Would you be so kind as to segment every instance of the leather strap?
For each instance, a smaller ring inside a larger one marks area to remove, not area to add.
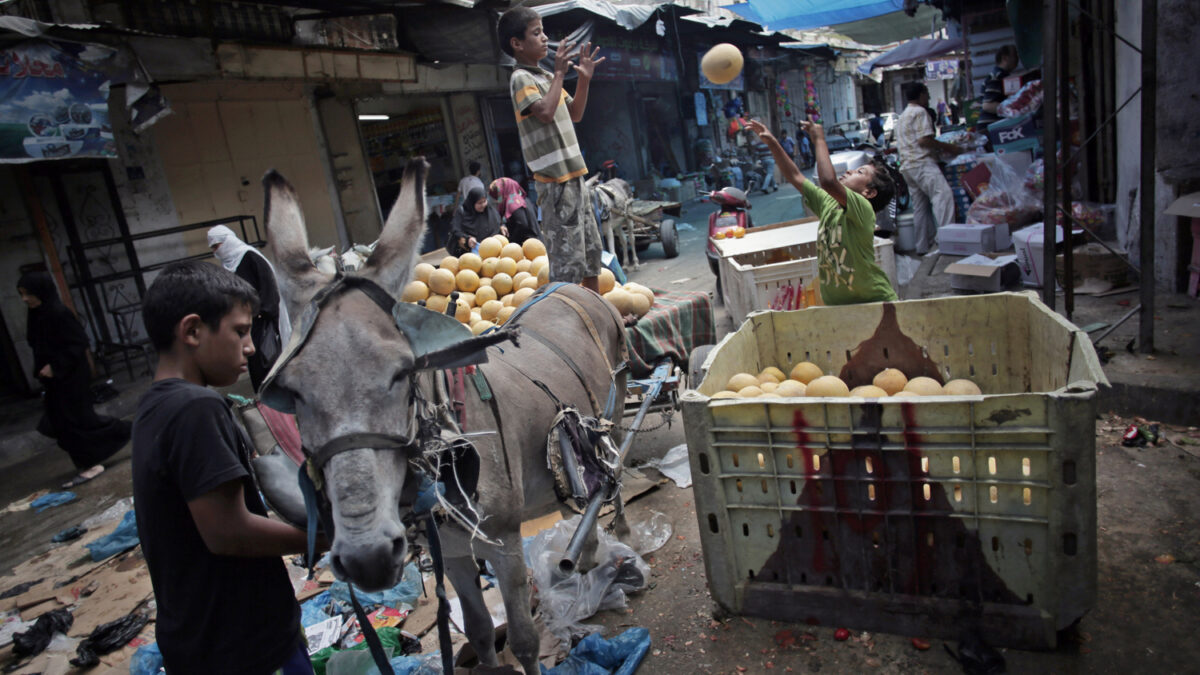
[[[358,448],[403,450],[413,446],[415,442],[414,437],[407,438],[385,434],[371,433],[353,433],[334,438],[309,455],[309,459],[318,471],[323,469],[324,465],[333,457],[343,452]],[[410,424],[410,432],[415,432],[414,428]]]

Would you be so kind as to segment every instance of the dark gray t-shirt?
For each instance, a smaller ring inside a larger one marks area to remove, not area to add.
[[[156,381],[140,400],[133,427],[132,472],[138,531],[157,601],[156,635],[168,673],[268,673],[280,667],[299,642],[299,609],[282,558],[254,558],[216,555],[207,550],[186,503],[232,480],[241,480],[248,511],[265,517],[266,511],[249,471],[249,442],[234,422],[228,406],[217,392],[180,379]]]

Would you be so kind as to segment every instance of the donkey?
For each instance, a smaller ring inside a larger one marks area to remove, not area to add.
[[[635,238],[633,231],[633,224],[626,215],[633,200],[633,191],[627,182],[622,179],[615,178],[599,184],[600,175],[586,181],[592,190],[593,200],[596,207],[598,224],[607,241],[607,249],[615,253],[621,253],[621,266],[630,266],[634,269],[640,266],[636,253]],[[618,232],[622,242],[621,251],[615,248],[614,231]]]
[[[335,575],[369,591],[388,588],[399,582],[407,550],[406,529],[402,516],[409,511],[414,473],[408,459],[415,449],[402,443],[370,443],[371,438],[413,439],[419,425],[412,408],[429,392],[421,383],[433,379],[414,355],[418,336],[409,337],[365,290],[322,292],[335,278],[315,268],[309,257],[303,217],[294,188],[280,175],[270,171],[265,177],[267,246],[275,261],[288,309],[300,318],[298,332],[262,389],[291,396],[304,447],[322,455],[332,440],[341,451],[326,459],[316,478],[324,490],[333,527],[331,562]],[[547,465],[547,437],[557,412],[556,403],[532,381],[538,380],[563,404],[594,415],[609,391],[623,393],[624,339],[620,317],[600,295],[570,284],[533,303],[520,319],[520,346],[507,343],[487,348],[488,363],[478,365],[493,396],[485,402],[468,376],[462,398],[464,428],[479,451],[479,475],[473,507],[482,515],[479,538],[448,520],[441,535],[446,573],[462,601],[467,637],[483,665],[497,664],[493,623],[478,585],[477,556],[490,562],[498,579],[509,623],[508,643],[528,674],[538,673],[539,639],[533,624],[520,531],[521,522],[555,507],[554,478]],[[418,158],[407,165],[399,195],[372,254],[351,279],[367,280],[396,298],[412,275],[426,223],[424,192],[427,165]],[[310,303],[320,311],[302,316]],[[585,553],[595,550],[594,532]]]

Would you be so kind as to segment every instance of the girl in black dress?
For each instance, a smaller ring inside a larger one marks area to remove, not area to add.
[[[69,488],[91,480],[104,471],[103,461],[117,452],[130,438],[131,424],[127,421],[99,415],[93,408],[94,400],[90,385],[91,367],[88,357],[89,341],[82,325],[74,313],[63,304],[52,278],[46,271],[34,271],[22,275],[18,282],[18,292],[28,307],[27,338],[34,355],[34,375],[44,387],[44,414],[38,426],[38,431],[56,440],[59,446],[68,453],[80,473],[62,487]]]

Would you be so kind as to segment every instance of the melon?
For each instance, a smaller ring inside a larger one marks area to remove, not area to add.
[[[807,384],[806,395],[810,397],[844,397],[849,395],[849,388],[839,377],[828,375],[816,378]]]
[[[599,288],[599,292],[603,295],[614,289],[616,282],[613,272],[607,268],[602,268],[598,276]]]
[[[496,326],[493,322],[486,320],[481,320],[471,326],[471,330],[474,335],[478,335],[490,328]]]
[[[489,285],[482,285],[475,291],[475,304],[481,307],[490,301],[494,301],[498,300],[498,293]]]
[[[497,258],[496,268],[493,277],[499,274],[505,274],[511,276],[517,274],[517,262],[510,258],[502,258]]]
[[[443,294],[431,294],[426,300],[426,308],[440,313],[444,312],[448,304],[449,298]]]
[[[501,234],[493,235],[493,238],[500,242],[502,247],[507,245],[510,243],[508,238]]]
[[[534,274],[531,269],[532,265],[532,261],[528,259],[524,259],[517,262],[517,269],[518,273],[523,272]]]
[[[470,317],[468,321],[468,325],[473,327],[477,322],[482,321],[482,317],[478,309],[472,309]]]
[[[506,323],[514,312],[516,308],[509,306],[502,308],[497,316],[497,321],[500,325]]]
[[[482,264],[482,257],[476,254],[468,252],[463,254],[459,258],[459,270],[470,270],[477,273],[481,270]]]
[[[619,288],[615,288],[604,295],[604,298],[610,302],[617,310],[619,314],[623,316],[631,313],[632,305],[632,299],[629,293],[623,289]]]
[[[744,57],[742,53],[735,45],[728,43],[720,43],[708,50],[701,59],[701,69],[706,78],[716,84],[724,84],[732,81],[741,73],[744,63]]]
[[[654,294],[650,289],[642,285],[634,283],[625,284],[625,289],[630,292],[640,294],[647,298],[647,299],[652,306],[654,302]]]
[[[982,395],[981,389],[973,382],[967,379],[955,379],[946,383],[943,388],[944,394],[949,395]]]
[[[768,392],[764,391],[763,393],[758,396],[758,398],[781,398],[779,394],[772,392]]]
[[[774,382],[777,384],[782,380],[774,374],[769,372],[763,371],[756,376],[760,382]]]
[[[882,398],[890,395],[883,389],[874,385],[862,385],[851,390],[849,395],[853,397],[864,398]]]
[[[738,398],[738,394],[735,392],[727,390],[723,390],[717,392],[713,394],[710,398],[715,399],[731,399]]]
[[[478,254],[481,258],[485,259],[498,257],[503,246],[499,238],[494,237],[488,237],[479,242]]]
[[[476,293],[466,292],[460,292],[459,299],[465,302],[474,309],[478,306]]]
[[[439,268],[451,271],[453,273],[457,273],[459,269],[459,259],[454,256],[445,256],[440,263]]]
[[[903,390],[908,381],[907,377],[900,370],[893,368],[888,368],[878,373],[873,379],[873,385],[883,390],[889,395],[891,395]]]
[[[500,253],[500,258],[508,258],[514,260],[514,263],[523,259],[524,257],[523,251],[521,245],[513,243],[508,243],[503,246]]]
[[[764,392],[757,386],[751,385],[738,390],[737,395],[742,398],[755,398],[763,395]]]
[[[777,382],[782,382],[786,379],[788,379],[786,374],[780,369],[774,366],[768,366],[761,371],[760,375],[765,374],[772,374]]]
[[[524,258],[533,259],[538,257],[547,255],[547,250],[545,245],[538,238],[529,238],[523,242],[522,247]]]
[[[522,289],[527,288],[536,290],[541,285],[537,277],[529,276],[521,281],[518,285],[518,289]]]
[[[513,277],[513,282],[515,287],[519,288],[522,282],[532,276],[528,271],[518,271]]]
[[[424,300],[428,298],[430,294],[430,290],[425,282],[418,280],[413,280],[406,285],[402,293],[401,300],[404,302],[416,302],[420,300]]]
[[[921,396],[915,392],[909,391],[900,391],[893,395],[894,398],[918,398]]]
[[[494,320],[500,313],[503,308],[503,304],[498,299],[490,299],[482,304],[480,308],[480,315],[483,320]]]
[[[501,297],[500,300],[503,307],[512,307],[513,305],[514,296],[511,292]]]
[[[456,286],[460,291],[469,292],[474,292],[479,286],[479,276],[475,271],[468,269],[462,269],[456,275]]]
[[[796,380],[786,379],[780,383],[773,392],[783,397],[802,397],[806,395],[806,385]]]
[[[542,255],[533,259],[530,271],[531,273],[536,274],[543,268],[549,268],[548,256]]]
[[[513,306],[518,307],[525,303],[534,293],[536,289],[530,288],[521,288],[514,293]]]
[[[541,287],[549,282],[549,268],[547,264],[541,268],[537,273],[536,277],[538,282],[538,286]]]
[[[509,274],[498,272],[492,279],[492,287],[495,291],[501,297],[510,293],[514,287],[513,279]]]
[[[455,301],[455,318],[465,324],[469,324],[471,313],[471,306],[462,300],[459,299]]]
[[[455,273],[448,269],[442,268],[434,271],[429,278],[428,285],[432,292],[442,295],[447,295],[455,289],[456,281]]]
[[[421,262],[416,265],[414,269],[414,279],[427,283],[430,276],[436,268],[432,265],[426,262]]]
[[[929,377],[922,376],[911,379],[904,387],[904,391],[910,391],[921,396],[931,396],[942,395],[943,389],[941,385],[935,380]]]
[[[749,386],[757,386],[759,382],[756,376],[747,373],[737,373],[728,380],[726,388],[731,391],[739,391]]]
[[[812,363],[805,361],[796,364],[792,369],[789,376],[791,379],[796,380],[807,385],[816,379],[821,377],[823,373],[819,367]]]
[[[490,277],[482,276],[480,278],[480,287],[491,287],[492,283],[492,279]]]
[[[630,293],[632,313],[639,317],[639,318],[644,316],[649,312],[651,305],[651,301],[641,294],[637,293]]]
[[[779,386],[779,383],[773,380],[766,380],[764,381],[760,380],[759,387],[764,393],[771,393],[776,391]]]
[[[479,270],[481,277],[488,278],[494,276],[497,272],[497,267],[499,259],[495,257],[490,257],[483,260],[481,265],[481,269]]]

